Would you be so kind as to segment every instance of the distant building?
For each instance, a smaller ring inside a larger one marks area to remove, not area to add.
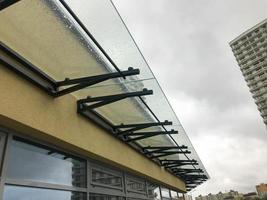
[[[260,23],[243,33],[235,39],[229,43],[235,56],[239,66],[251,93],[259,110],[265,124],[267,126],[267,19]]]
[[[246,200],[252,200],[259,199],[259,197],[257,193],[255,192],[249,192],[251,193],[243,194],[243,199]]]
[[[201,196],[196,197],[195,200],[238,200],[242,198],[242,194],[238,193],[237,191],[231,190],[229,192],[225,192],[225,193],[220,192],[217,194],[211,194],[211,193],[205,196],[199,195]]]
[[[256,186],[257,194],[258,192],[259,197],[263,197],[263,196],[267,195],[267,184],[261,183],[261,184]]]

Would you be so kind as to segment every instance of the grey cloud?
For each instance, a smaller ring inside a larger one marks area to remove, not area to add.
[[[195,195],[234,189],[244,192],[253,191],[256,183],[267,182],[267,161],[264,157],[267,153],[267,133],[259,113],[255,105],[229,46],[229,42],[241,33],[267,17],[266,10],[267,0],[190,0],[156,0],[137,1],[133,0],[113,0],[129,29],[158,79],[207,169],[211,176],[211,180],[196,189],[193,193]]]

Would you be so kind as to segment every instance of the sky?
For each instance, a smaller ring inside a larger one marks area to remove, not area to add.
[[[235,59],[229,45],[230,41],[267,17],[267,0],[138,0],[112,0],[115,5],[158,80],[185,129],[209,174],[211,179],[190,193],[194,196],[227,191],[233,189],[245,193],[255,191],[255,185],[263,182],[267,183],[267,131]]]

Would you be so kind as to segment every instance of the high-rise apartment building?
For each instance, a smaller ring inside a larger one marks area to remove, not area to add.
[[[245,32],[229,43],[235,56],[239,66],[251,93],[260,112],[264,122],[267,126],[267,19],[266,19]]]
[[[266,195],[267,195],[267,184],[262,183],[258,185],[256,185],[256,189],[259,196],[262,197]]]

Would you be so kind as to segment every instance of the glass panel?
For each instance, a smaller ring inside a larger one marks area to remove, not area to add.
[[[126,199],[124,197],[116,196],[107,195],[101,194],[90,193],[89,195],[89,199],[92,200],[122,200]]]
[[[92,169],[92,182],[93,182],[110,186],[122,188],[122,177],[117,175],[117,176],[109,172],[102,170]]]
[[[66,0],[66,1],[75,13],[97,40],[110,56],[118,66],[121,70],[126,69],[129,67],[139,68],[142,73],[138,77],[141,79],[153,78],[153,75],[146,62],[139,50],[121,18],[112,4],[112,2],[107,0],[106,1],[92,0],[88,1],[84,0]]]
[[[133,177],[128,175],[126,177],[126,183],[127,191],[130,191],[140,193],[146,193],[146,185],[144,180],[136,178],[137,177]]]
[[[161,188],[162,199],[164,200],[165,199],[170,199],[170,194],[169,189],[162,187]]]
[[[161,199],[160,190],[159,186],[151,183],[148,183],[148,195],[149,199],[154,200],[159,200]]]
[[[12,179],[28,180],[49,183],[59,184],[80,187],[86,187],[86,161],[77,159],[65,154],[60,153],[54,150],[49,149],[30,144],[17,140],[13,140],[10,149],[8,160],[7,178]]]
[[[66,200],[86,200],[86,193],[76,192],[47,189],[33,188],[28,187],[10,186],[5,186],[4,191],[4,200],[28,200],[32,199],[33,200]]]
[[[0,35],[1,41],[43,71],[56,80],[63,80],[66,78],[77,78],[83,76],[89,76],[107,73],[113,68],[89,37],[85,34],[76,22],[58,1],[50,0],[42,0],[38,1],[34,0],[23,0],[0,12]]]
[[[178,200],[178,193],[175,191],[171,190],[171,196],[172,200]]]
[[[180,155],[180,159],[188,159],[188,157],[191,161],[192,159],[197,160],[198,164],[193,167],[192,165],[181,166],[181,168],[190,168],[194,169],[194,168],[198,169],[202,169],[207,177],[209,177],[209,175],[206,170],[202,162],[197,154],[196,150],[194,148],[183,127],[181,125],[179,126],[175,126],[165,127],[169,130],[172,129],[178,130],[179,134],[173,135],[174,140],[180,145],[184,145],[188,147],[188,149],[191,153],[192,154],[187,154],[187,157],[181,154]]]
[[[5,133],[1,133],[0,131],[0,165],[2,162],[3,156],[5,143],[6,141],[6,134]],[[0,176],[2,174],[0,171]],[[0,169],[2,170],[1,167]],[[1,164],[0,166],[2,166]]]

